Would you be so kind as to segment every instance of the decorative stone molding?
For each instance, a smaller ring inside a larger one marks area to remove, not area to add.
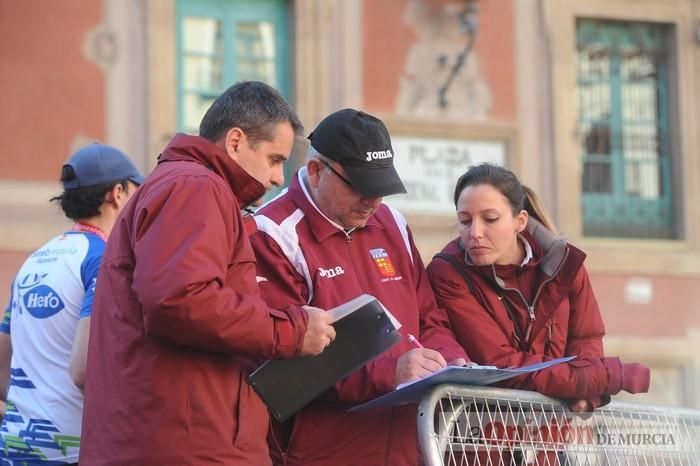
[[[57,182],[4,181],[0,181],[0,216],[3,220],[0,224],[0,249],[7,251],[29,251],[38,247],[48,239],[64,230],[70,223],[63,215],[58,206],[48,200],[61,193],[61,185]]]
[[[104,25],[100,24],[87,33],[81,49],[84,57],[88,60],[96,64],[106,71],[117,61],[119,54],[119,46],[116,34]]]

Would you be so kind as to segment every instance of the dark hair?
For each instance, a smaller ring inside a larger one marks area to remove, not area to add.
[[[50,201],[59,203],[61,209],[68,218],[75,221],[90,218],[100,214],[100,207],[104,203],[106,194],[119,184],[128,192],[128,180],[121,180],[80,188],[65,190],[61,195],[51,198]]]
[[[277,91],[267,84],[256,81],[243,81],[230,87],[216,99],[207,111],[200,123],[199,135],[212,142],[218,142],[230,128],[238,127],[245,132],[252,146],[261,141],[271,141],[274,137],[274,132],[278,123],[289,122],[297,135],[302,135],[303,127],[295,112]]]
[[[556,228],[544,209],[538,196],[528,187],[521,184],[514,173],[503,167],[486,163],[469,168],[457,181],[454,194],[454,202],[456,207],[461,193],[466,187],[487,184],[498,190],[508,201],[515,216],[522,210],[526,210],[530,216],[539,221],[543,226],[551,231],[556,232]]]

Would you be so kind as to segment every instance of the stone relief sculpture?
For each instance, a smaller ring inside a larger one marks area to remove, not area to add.
[[[399,91],[395,109],[397,114],[416,118],[473,119],[480,120],[486,117],[492,104],[492,95],[488,84],[481,73],[478,58],[474,53],[462,53],[469,50],[468,43],[471,39],[464,27],[465,2],[450,2],[437,9],[433,8],[424,0],[408,0],[402,19],[409,25],[418,38],[408,53],[399,84]],[[461,54],[465,60],[461,67],[457,63]]]

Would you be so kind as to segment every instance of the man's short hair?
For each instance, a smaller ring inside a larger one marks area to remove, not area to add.
[[[313,147],[313,145],[309,144],[307,150],[307,159],[317,159],[328,163],[332,163],[333,161],[329,158],[320,153],[318,150]]]
[[[256,81],[244,81],[233,85],[218,97],[209,108],[201,121],[199,129],[199,135],[212,142],[218,142],[230,128],[238,127],[246,134],[252,146],[262,141],[271,141],[274,137],[275,128],[280,123],[289,122],[297,135],[303,135],[303,126],[293,109],[275,89],[265,83]]]
[[[129,188],[128,182],[131,180],[123,179],[125,180],[114,181],[80,188],[64,190],[61,195],[51,198],[50,201],[57,202],[64,213],[66,217],[74,221],[91,218],[100,214],[100,208],[105,200],[105,195],[110,191],[119,183],[127,193]]]

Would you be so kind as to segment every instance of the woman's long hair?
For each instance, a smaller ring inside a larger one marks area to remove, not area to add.
[[[543,207],[539,198],[533,190],[526,186],[521,184],[513,172],[501,166],[484,163],[469,168],[457,181],[454,194],[454,202],[456,207],[461,193],[466,187],[487,184],[498,190],[508,201],[514,216],[522,210],[527,211],[528,215],[539,221],[544,227],[557,234],[556,227]]]

